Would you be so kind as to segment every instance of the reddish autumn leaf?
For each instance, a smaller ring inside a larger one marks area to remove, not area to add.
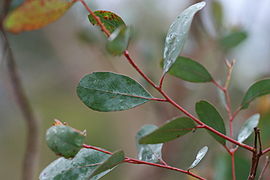
[[[65,0],[28,0],[16,9],[10,13],[8,15],[4,22],[4,26],[7,31],[14,33],[19,33],[25,31],[37,30],[55,21],[61,17],[73,4],[75,2],[69,2]]]
[[[108,11],[102,11],[98,10],[100,11],[95,11],[94,14],[99,17],[101,22],[103,23],[106,28],[110,33],[114,32],[117,28],[121,26],[125,26],[125,24],[123,20],[119,16],[112,12]],[[94,17],[90,14],[88,17],[90,22],[94,25],[97,25],[97,23]]]

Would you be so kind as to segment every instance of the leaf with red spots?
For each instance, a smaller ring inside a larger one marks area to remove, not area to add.
[[[109,32],[111,33],[115,31],[119,26],[124,25],[125,27],[125,24],[123,20],[119,16],[112,12],[108,11],[95,11],[94,14],[99,17],[101,21]],[[88,17],[90,22],[94,25],[97,25],[97,23],[93,16],[90,14]]]
[[[27,1],[10,13],[8,15],[4,22],[4,26],[7,31],[14,33],[19,33],[25,31],[37,30],[55,21],[61,17],[73,4],[75,2],[68,2],[65,0],[35,0],[33,1]]]

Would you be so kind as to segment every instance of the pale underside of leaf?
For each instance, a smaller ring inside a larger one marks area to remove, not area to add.
[[[197,153],[196,158],[188,169],[191,169],[197,166],[204,157],[208,151],[208,147],[206,146],[205,146]]]
[[[153,125],[144,125],[138,132],[136,136],[137,147],[138,151],[138,157],[139,159],[144,161],[156,163],[160,161],[162,157],[162,153],[161,152],[163,144],[139,144],[139,139],[140,141],[141,137],[145,136],[157,129],[157,126]]]
[[[255,128],[257,127],[259,122],[260,116],[259,114],[255,114],[252,116],[247,120],[246,121],[243,125],[239,131],[239,132],[238,136],[237,141],[241,143],[245,141],[254,131],[254,127]]]
[[[167,38],[166,36],[164,51],[163,56],[164,62],[163,71],[164,73],[168,72],[170,68],[183,49],[185,41],[186,41],[191,24],[195,13],[202,9],[205,5],[207,3],[203,2],[201,2],[191,6],[182,12],[171,25],[168,31]]]

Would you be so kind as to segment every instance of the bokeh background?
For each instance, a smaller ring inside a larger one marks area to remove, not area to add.
[[[48,148],[44,140],[46,129],[51,126],[55,118],[68,123],[75,128],[87,131],[87,143],[113,151],[123,149],[128,156],[136,157],[136,147],[135,136],[137,131],[145,124],[162,125],[166,120],[183,115],[168,104],[157,103],[151,102],[130,110],[121,112],[105,113],[96,112],[86,107],[79,99],[76,94],[76,87],[80,79],[86,74],[96,71],[111,71],[127,75],[141,82],[152,94],[159,96],[132,68],[123,57],[113,57],[106,52],[105,46],[106,40],[102,33],[90,24],[87,18],[87,13],[81,4],[77,3],[64,17],[40,30],[22,33],[18,35],[8,34],[26,93],[37,116],[41,127],[40,136],[41,141],[37,177],[41,170],[57,157]],[[183,54],[200,62],[212,73],[216,80],[224,82],[226,71],[224,60],[236,60],[230,91],[233,99],[233,108],[237,107],[244,93],[251,83],[259,79],[270,76],[270,0],[253,1],[249,0],[206,0],[207,6],[195,19]],[[162,72],[160,65],[162,57],[164,41],[169,25],[179,13],[189,5],[199,1],[193,0],[169,0],[165,1],[147,0],[105,0],[91,1],[86,1],[93,10],[110,10],[121,16],[126,23],[133,26],[134,35],[129,47],[131,55],[147,75],[157,82]],[[20,179],[22,162],[26,139],[26,128],[21,113],[16,104],[7,74],[6,61],[3,56],[2,39],[0,39],[0,179],[13,180]],[[230,162],[224,149],[202,129],[181,138],[165,144],[163,151],[163,157],[169,164],[181,168],[186,169],[194,159],[198,150],[205,145],[209,146],[209,151],[206,157],[193,171],[208,179],[225,180],[231,180]],[[216,105],[225,120],[228,119],[216,88],[211,84],[195,84],[189,83],[167,75],[164,86],[169,95],[173,97],[177,102],[194,114],[194,104],[201,99],[205,99]],[[107,180],[138,180],[142,179],[157,180],[192,179],[185,175],[170,171],[151,167],[123,164],[102,179]],[[248,110],[241,112],[234,123],[235,134],[244,121],[251,115],[257,112],[261,113],[260,125],[264,147],[270,146],[270,96],[265,96],[255,101]],[[246,180],[251,160],[250,154],[240,149],[236,161],[236,171],[238,179]],[[13,7],[21,3],[21,0],[14,0]],[[265,180],[270,177],[270,171],[266,170]],[[223,39],[233,33],[237,34],[229,39]],[[252,145],[252,137],[246,142]],[[262,159],[259,169],[263,166],[264,158]]]

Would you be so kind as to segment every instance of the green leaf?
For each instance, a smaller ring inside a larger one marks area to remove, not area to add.
[[[58,155],[60,155],[66,158],[74,157],[82,147],[83,144],[86,136],[86,132],[82,132],[71,127],[67,126],[63,124],[59,121],[56,121],[56,125],[53,126],[48,129],[46,134],[46,138],[47,144],[51,150],[55,152]]]
[[[132,30],[128,27],[124,26],[120,26],[111,34],[108,40],[106,48],[107,48],[108,52],[112,54],[113,55],[122,55],[125,50],[127,49],[129,42],[131,31]]]
[[[190,82],[209,82],[213,79],[210,74],[205,67],[204,67],[199,63],[189,58],[183,57],[178,57],[175,62],[171,67],[169,71],[170,74],[177,77]]]
[[[201,149],[199,149],[201,150],[197,153],[196,158],[188,169],[190,169],[188,170],[192,169],[197,166],[204,157],[208,151],[208,147],[206,146],[205,146]]]
[[[109,157],[109,158],[96,168],[92,173],[90,177],[91,178],[95,176],[104,172],[113,168],[124,161],[125,157],[124,152],[122,151],[118,151],[114,153]]]
[[[239,131],[239,132],[238,136],[237,141],[241,143],[245,141],[254,131],[254,128],[257,127],[259,122],[260,116],[259,114],[255,114],[252,116],[247,120],[246,121],[243,125]]]
[[[196,113],[197,113],[199,118],[202,122],[218,131],[223,134],[226,135],[226,131],[225,126],[223,120],[221,116],[215,108],[214,106],[209,103],[205,101],[201,101],[196,103]],[[220,143],[224,145],[225,145],[226,141],[221,137],[212,132],[208,131],[210,135],[211,135]]]
[[[180,117],[182,118],[177,118],[171,121],[170,121],[159,128],[155,130],[151,133],[141,138],[139,141],[140,144],[151,144],[164,143],[180,137],[181,136],[182,136],[193,130],[196,126],[193,122],[192,119],[185,117]]]
[[[137,148],[138,152],[138,156],[139,160],[141,160],[154,163],[160,162],[160,161],[162,158],[162,152],[161,152],[163,144],[156,144],[152,145],[146,144],[147,145],[139,144],[139,140],[143,137],[149,134],[158,128],[154,125],[144,125],[138,132],[136,136]]]
[[[213,180],[231,180],[230,176],[227,176],[232,174],[231,161],[231,156],[227,153],[218,152],[216,157],[213,157],[216,161],[214,168],[214,175]],[[235,169],[236,179],[239,180],[247,180],[250,168],[250,162],[247,156],[241,152],[237,151],[235,154]]]
[[[181,52],[184,46],[184,44],[188,36],[188,33],[195,13],[202,9],[205,5],[207,3],[203,2],[200,2],[189,7],[182,12],[175,20],[171,25],[168,31],[167,36],[165,42],[164,52],[163,54],[164,64],[163,69],[164,73],[168,72],[170,68],[177,58]]]
[[[243,110],[244,109],[248,108],[250,102],[256,98],[265,95],[270,94],[270,79],[264,79],[266,80],[262,80],[255,83],[249,88],[244,97],[241,104]]]
[[[220,45],[226,50],[228,50],[234,48],[243,42],[247,37],[247,32],[243,31],[235,31],[225,36],[220,39]]]
[[[109,72],[96,72],[85,76],[82,78],[77,88],[77,93],[82,102],[93,110],[106,112],[111,111],[119,111],[129,109],[137,106],[149,101],[149,98],[153,98],[139,83],[132,79],[126,76]]]
[[[72,159],[58,158],[58,159],[54,161],[45,168],[41,173],[39,177],[40,180],[68,180],[66,179],[73,180],[97,180],[104,176],[104,175],[108,173],[113,169],[108,169],[108,170],[97,175],[91,178],[89,178],[94,171],[109,158],[112,156],[101,152],[90,149],[86,149],[84,148],[79,151],[79,153]]]
[[[64,15],[64,13],[75,3],[73,2],[68,2],[64,0],[35,0],[31,1],[28,1],[24,3],[16,9],[10,13],[8,15],[5,19],[4,22],[4,28],[8,31],[14,33],[19,33],[25,31],[30,31],[39,29],[57,20]]]
[[[125,26],[125,24],[123,20],[119,16],[112,12],[108,11],[95,11],[94,14],[99,17],[101,21],[109,32],[111,33],[115,31],[118,27],[123,26],[121,25]],[[90,14],[88,17],[90,22],[94,25],[97,25],[97,23],[93,16]]]

